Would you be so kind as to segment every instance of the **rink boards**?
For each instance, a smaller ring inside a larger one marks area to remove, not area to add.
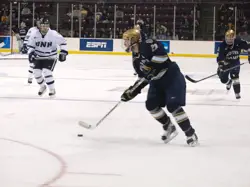
[[[69,54],[89,54],[112,55],[131,55],[131,53],[126,53],[124,48],[122,47],[123,45],[122,39],[105,39],[77,38],[66,38],[68,46]],[[220,41],[199,41],[165,40],[160,40],[169,54],[170,56],[183,57],[190,57],[215,58],[216,56]],[[13,40],[13,47],[11,44],[11,40],[9,36],[0,37],[0,52],[10,52],[12,48],[14,51],[18,51],[18,46],[17,41]],[[247,53],[242,50],[242,58],[247,60]]]

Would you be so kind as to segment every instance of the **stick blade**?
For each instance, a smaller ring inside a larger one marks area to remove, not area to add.
[[[79,126],[83,127],[87,129],[91,129],[93,127],[91,125],[86,123],[82,121],[80,121],[78,122]]]
[[[191,82],[194,83],[200,82],[193,79],[187,75],[185,75],[185,78]]]

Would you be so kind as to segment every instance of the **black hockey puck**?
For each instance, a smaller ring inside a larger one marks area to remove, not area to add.
[[[79,134],[76,136],[81,137],[83,136],[83,134]]]

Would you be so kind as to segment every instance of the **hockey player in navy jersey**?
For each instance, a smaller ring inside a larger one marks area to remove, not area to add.
[[[240,93],[241,89],[239,78],[240,68],[240,66],[231,70],[232,71],[222,72],[225,70],[232,67],[236,66],[240,64],[240,55],[242,50],[247,50],[249,55],[248,54],[248,59],[250,63],[250,44],[247,42],[239,38],[236,38],[235,32],[232,30],[228,30],[225,35],[225,41],[222,42],[219,47],[217,60],[218,66],[217,72],[220,79],[223,84],[226,84],[226,90],[230,90],[232,85],[234,86],[233,87],[236,99],[240,99],[241,97]]]
[[[138,30],[139,30],[140,34],[140,40],[143,41],[144,41],[148,38],[149,38],[148,34],[145,27],[144,21],[142,19],[138,19],[136,23],[138,23],[133,27]],[[136,63],[135,60],[136,62],[135,54],[136,53],[132,52],[132,61],[134,68],[136,68],[134,64]],[[134,74],[135,75],[137,75],[136,71]]]
[[[173,116],[180,127],[187,137],[187,144],[191,146],[196,146],[198,143],[198,138],[183,107],[186,103],[186,83],[184,77],[176,63],[170,60],[162,44],[154,39],[148,39],[142,42],[140,31],[137,29],[130,29],[123,34],[124,46],[126,47],[126,51],[132,51],[135,55],[137,60],[134,66],[139,78],[134,84],[134,85],[125,90],[120,99],[125,102],[131,100],[137,96],[145,86],[149,85],[146,103],[146,108],[155,119],[162,124],[164,132],[162,139],[166,144],[173,139],[177,134],[176,128],[169,117],[163,109],[166,106],[168,110]]]
[[[18,31],[16,35],[18,43],[19,51],[20,52],[22,52],[22,54],[25,47],[24,42],[24,41],[28,30],[26,26],[25,22],[21,22],[20,27],[19,29],[18,27]]]

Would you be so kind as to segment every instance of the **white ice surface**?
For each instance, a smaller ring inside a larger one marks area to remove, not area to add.
[[[185,109],[200,139],[200,146],[193,148],[186,146],[184,133],[179,129],[179,136],[168,145],[162,143],[160,138],[162,131],[161,125],[153,119],[145,108],[146,91],[130,102],[121,104],[96,130],[87,130],[78,126],[77,121],[82,120],[91,123],[95,123],[113,107],[119,99],[123,90],[134,83],[135,78],[132,71],[131,56],[70,55],[66,62],[57,64],[54,74],[56,81],[57,98],[49,99],[46,93],[42,98],[37,96],[38,87],[35,81],[31,86],[26,85],[28,64],[27,60],[0,60],[0,187],[36,187],[40,186],[61,187],[250,187],[250,69],[248,64],[242,66],[240,80],[242,84],[242,97],[240,101],[236,100],[232,90],[228,93],[217,77],[195,84],[187,82],[187,105]],[[189,58],[171,58],[177,61],[184,73],[198,79],[216,72],[215,59]],[[84,137],[77,137],[77,133],[82,133]]]

